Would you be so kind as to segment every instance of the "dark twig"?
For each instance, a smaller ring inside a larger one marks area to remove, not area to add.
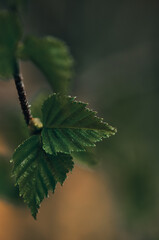
[[[21,74],[20,73],[19,65],[17,61],[15,64],[14,71],[14,79],[18,94],[20,103],[21,104],[21,108],[24,115],[25,120],[27,125],[29,126],[30,123],[32,119],[31,111],[29,107],[28,101],[26,96],[26,92],[24,87],[23,78]]]

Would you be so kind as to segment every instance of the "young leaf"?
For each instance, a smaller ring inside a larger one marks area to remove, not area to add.
[[[16,56],[16,51],[18,42],[20,39],[22,34],[21,27],[19,20],[16,14],[7,12],[8,11],[1,11],[0,14],[0,78],[7,79],[12,77],[13,75],[14,69],[14,60]]]
[[[32,216],[36,219],[37,212],[43,199],[48,196],[48,191],[52,190],[53,193],[57,182],[63,183],[69,170],[72,170],[73,166],[72,157],[69,155],[63,154],[59,154],[55,156],[46,154],[43,150],[41,146],[41,141],[40,136],[34,135],[28,139],[18,147],[13,155],[12,161],[14,164],[13,170],[13,174],[16,179],[16,183],[19,187],[20,194],[24,199],[28,206],[31,210]]]
[[[87,108],[87,104],[80,102],[75,101],[75,98],[64,96],[59,95],[61,94],[53,94],[45,101],[42,108],[43,118],[43,127],[42,134],[43,148],[47,154],[55,154],[59,152],[68,153],[66,154],[76,151],[85,151],[85,147],[94,147],[96,142],[100,141],[104,138],[107,138],[116,133],[116,129],[112,127],[103,121],[103,119],[97,117],[95,112]]]
[[[39,38],[35,37],[31,36],[33,37],[27,37],[24,42],[23,49],[21,46],[21,58],[25,60],[26,59],[28,59],[32,61],[43,73],[46,77],[51,86],[55,92],[59,92],[66,93],[68,88],[69,83],[73,73],[73,60],[65,43],[60,40],[56,38],[51,37]]]

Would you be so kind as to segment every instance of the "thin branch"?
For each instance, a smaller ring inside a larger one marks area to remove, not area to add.
[[[27,125],[29,126],[30,123],[33,117],[32,117],[30,108],[26,95],[25,86],[24,88],[23,78],[21,74],[20,73],[19,65],[18,62],[16,62],[14,68],[14,75],[13,75],[16,87],[18,94],[21,107],[25,120]]]

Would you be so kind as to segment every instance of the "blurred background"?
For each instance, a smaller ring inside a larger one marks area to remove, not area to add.
[[[89,106],[98,111],[98,115],[103,118],[113,126],[117,127],[118,133],[109,139],[97,144],[97,148],[87,161],[93,166],[88,166],[79,162],[62,187],[58,186],[54,195],[50,194],[50,198],[45,200],[42,204],[37,222],[33,220],[29,211],[18,197],[18,189],[15,188],[11,178],[9,161],[15,148],[27,136],[25,124],[21,112],[13,80],[6,82],[0,82],[0,204],[0,240],[23,240],[27,239],[52,240],[153,240],[159,240],[159,163],[158,159],[159,151],[159,129],[158,125],[159,119],[158,107],[159,103],[159,74],[158,70],[159,58],[158,44],[159,40],[159,2],[154,0],[137,0],[131,1],[89,0],[44,0],[32,0],[27,4],[22,16],[25,33],[30,33],[39,36],[52,35],[62,39],[67,43],[75,60],[75,75],[71,84],[70,95],[76,95],[78,100],[89,102]],[[30,104],[41,93],[51,91],[49,86],[40,72],[30,62],[22,62],[21,65],[26,89]]]

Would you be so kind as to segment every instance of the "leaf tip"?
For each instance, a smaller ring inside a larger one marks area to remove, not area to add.
[[[32,218],[33,216],[34,220],[37,220],[37,213],[32,213]]]

